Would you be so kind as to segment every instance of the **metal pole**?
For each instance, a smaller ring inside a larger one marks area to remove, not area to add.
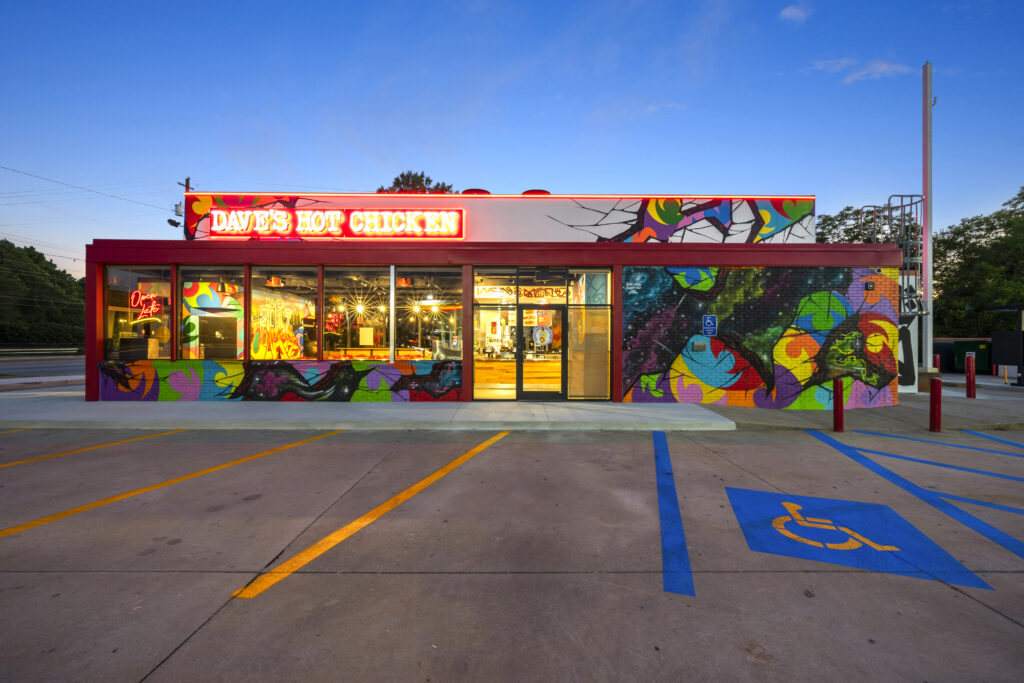
[[[933,301],[933,203],[932,180],[932,107],[934,102],[932,92],[932,66],[930,62],[926,62],[923,67],[923,163],[924,245],[923,253],[924,265],[922,276],[922,310],[925,314],[922,318],[922,351],[920,355],[922,361],[933,353],[934,310]]]

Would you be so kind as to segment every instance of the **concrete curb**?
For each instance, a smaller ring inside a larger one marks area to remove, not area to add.
[[[79,386],[85,384],[84,378],[75,380],[32,380],[23,382],[8,384],[0,384],[0,392],[49,388],[68,386]]]

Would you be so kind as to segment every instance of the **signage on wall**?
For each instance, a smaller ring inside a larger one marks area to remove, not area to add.
[[[464,213],[462,209],[444,210],[387,210],[263,208],[252,209],[214,209],[210,211],[210,238],[279,239],[382,239],[459,240],[465,237]]]
[[[717,315],[703,315],[703,335],[708,337],[717,336]]]

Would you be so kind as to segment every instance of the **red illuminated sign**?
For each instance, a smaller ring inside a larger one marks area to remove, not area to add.
[[[143,292],[140,290],[135,290],[131,292],[129,299],[129,304],[132,309],[139,308],[141,309],[134,322],[138,322],[146,320],[158,319],[158,315],[162,309],[159,292]]]
[[[211,238],[320,239],[464,239],[464,210],[424,210],[302,209],[279,208],[259,209],[215,209],[210,210],[210,234]]]

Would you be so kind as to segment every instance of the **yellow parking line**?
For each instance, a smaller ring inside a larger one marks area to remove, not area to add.
[[[357,532],[436,482],[473,457],[510,433],[503,431],[480,444],[433,473],[357,519],[320,540],[279,565],[271,571],[260,575],[247,585],[234,593],[234,597],[249,599],[255,597],[334,547]]]
[[[202,470],[146,487],[123,493],[70,509],[9,528],[0,530],[0,538],[8,536],[80,513],[85,512],[109,504],[218,471],[246,462],[343,432],[344,430],[337,430],[255,454],[220,465]]]
[[[0,431],[0,435],[13,433],[30,430],[34,428],[19,428],[17,429],[13,429],[4,431]]]
[[[187,431],[185,428],[171,431],[137,437],[115,442],[82,448],[13,462],[0,464],[0,469],[17,465],[35,462],[68,455],[131,442]]]

